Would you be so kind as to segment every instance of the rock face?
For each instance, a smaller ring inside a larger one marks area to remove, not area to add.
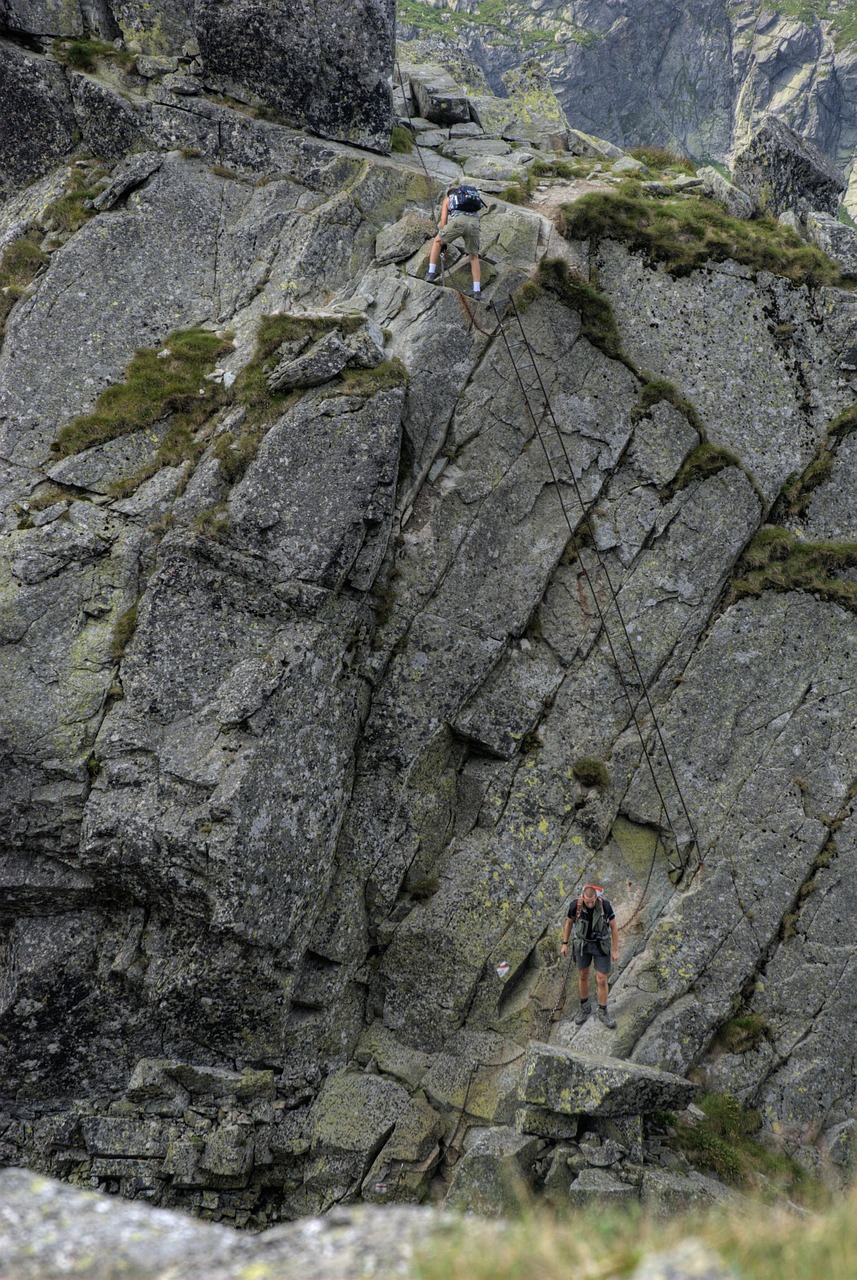
[[[174,94],[163,77],[192,73],[193,54],[147,56],[130,101],[127,72],[109,62],[79,76],[110,110],[90,116],[122,151],[130,112],[145,142],[110,164],[74,155],[57,168],[52,133],[33,162],[51,171],[0,205],[3,286],[0,359],[0,701],[3,705],[0,1044],[4,1088],[0,1156],[85,1185],[258,1227],[354,1200],[416,1202],[434,1191],[487,1210],[509,1204],[519,1180],[569,1200],[646,1198],[640,1166],[661,1168],[640,1081],[679,1106],[691,1067],[752,1102],[805,1153],[847,1167],[853,1153],[854,1044],[832,1030],[851,1023],[856,914],[839,884],[852,882],[855,779],[853,434],[857,320],[853,294],[837,285],[801,285],[763,265],[709,260],[677,274],[620,240],[568,241],[562,204],[621,183],[608,148],[590,139],[581,177],[543,178],[535,207],[506,204],[499,180],[481,224],[488,306],[420,279],[442,184],[425,176],[426,155],[459,176],[480,153],[469,144],[458,161],[436,151],[481,135],[524,176],[540,154],[550,168],[576,159],[547,147],[545,98],[531,119],[438,127],[417,156],[384,157],[250,116],[207,92]],[[591,878],[610,887],[622,935],[612,989],[618,1030],[572,1021],[578,998],[556,956],[569,894]],[[606,1114],[562,1100],[583,1060],[610,1060]],[[745,1054],[720,1052],[737,996],[765,1031]],[[656,185],[690,211],[697,180],[670,174]],[[550,1068],[551,1090],[525,1085],[530,1041]],[[825,979],[832,954],[843,977],[834,998]],[[662,1193],[699,1193],[691,1176]]]
[[[394,8],[392,0],[367,0],[345,7],[336,0],[279,0],[273,5],[248,0],[187,4],[182,0],[157,0],[154,4],[125,0],[95,4],[55,4],[34,0],[16,0],[0,9],[7,38],[0,38],[0,81],[5,123],[0,144],[0,195],[44,173],[71,148],[81,131],[98,156],[115,159],[137,141],[129,133],[151,138],[150,103],[155,98],[168,105],[205,92],[221,94],[320,135],[386,152],[390,139]],[[103,43],[115,39],[144,56],[137,62],[122,60],[123,72],[108,89],[67,68],[80,65],[91,71],[96,58],[86,52],[59,62],[33,49],[47,49],[54,37],[102,40],[102,56],[112,62],[116,53]],[[125,138],[118,126],[123,117]]]

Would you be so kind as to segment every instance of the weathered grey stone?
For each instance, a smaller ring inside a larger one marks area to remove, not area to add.
[[[471,1131],[468,1135],[465,1153],[456,1166],[445,1201],[446,1207],[493,1216],[511,1212],[520,1206],[526,1194],[525,1177],[540,1146],[536,1138],[523,1136],[510,1129],[496,1128],[489,1130]]]
[[[384,338],[380,327],[373,319],[367,318],[366,323],[353,333],[347,336],[345,344],[350,352],[348,363],[349,367],[364,369],[376,368],[384,359]]]
[[[71,1263],[82,1280],[101,1280],[106,1257],[113,1267],[147,1280],[158,1280],[168,1272],[182,1275],[183,1280],[238,1280],[252,1269],[274,1267],[283,1280],[354,1280],[367,1275],[381,1277],[406,1268],[435,1228],[440,1232],[450,1229],[451,1219],[432,1210],[411,1208],[340,1209],[326,1220],[311,1219],[254,1236],[192,1217],[73,1188],[21,1170],[11,1169],[0,1172],[0,1192],[5,1228],[0,1250],[0,1268],[22,1280],[40,1280]]]
[[[276,366],[268,376],[268,386],[274,391],[317,386],[331,380],[344,369],[349,360],[349,349],[336,330],[330,330],[301,355],[294,359],[287,359]]]
[[[836,215],[840,198],[846,184],[835,167],[812,143],[801,137],[774,115],[767,115],[748,144],[736,154],[733,167],[735,181],[753,200],[756,208],[775,216],[791,208],[801,214],[816,210]]]
[[[752,217],[754,210],[752,201],[746,193],[727,179],[717,170],[710,166],[706,166],[697,171],[697,177],[702,180],[704,192],[712,198],[723,204],[730,216],[745,219]]]
[[[577,1137],[579,1126],[578,1116],[566,1116],[537,1106],[522,1106],[517,1109],[515,1117],[515,1127],[521,1133],[530,1134],[552,1140],[573,1139]]]
[[[815,489],[804,516],[800,518],[800,527],[803,534],[810,539],[857,541],[857,433],[853,433],[840,440],[836,448],[829,478]]]
[[[381,229],[376,237],[375,246],[376,261],[381,265],[392,262],[400,262],[410,257],[425,244],[428,239],[436,233],[436,224],[422,215],[408,214],[404,218]]]
[[[512,148],[508,143],[500,139],[478,138],[480,139],[452,140],[442,148],[442,153],[452,159],[467,157],[494,156],[505,156],[511,154]]]
[[[533,1044],[528,1051],[522,1086],[522,1100],[562,1114],[579,1114],[597,1116],[639,1114],[682,1107],[690,1101],[696,1092],[696,1085],[669,1073],[612,1058],[585,1058],[548,1045]]]
[[[715,1204],[726,1204],[735,1197],[723,1183],[695,1172],[684,1174],[662,1169],[644,1169],[640,1197],[645,1210],[658,1216],[668,1218],[708,1207]]]
[[[45,174],[74,149],[76,121],[71,97],[62,67],[7,41],[0,41],[0,99],[3,103],[4,125],[0,142],[0,197],[5,198],[13,192]]]
[[[627,174],[634,174],[640,177],[649,176],[649,171],[644,163],[629,155],[623,155],[610,166],[611,173],[622,175]]]
[[[426,64],[418,66],[404,66],[403,71],[409,82],[411,92],[418,107],[421,117],[436,125],[451,125],[470,122],[471,110],[468,95],[440,65]]]
[[[596,1205],[602,1208],[621,1208],[637,1201],[638,1195],[636,1187],[619,1179],[605,1170],[585,1168],[580,1171],[568,1188],[567,1203],[577,1208],[590,1208]]]
[[[148,152],[134,157],[117,167],[108,185],[92,200],[92,207],[99,211],[113,208],[128,194],[145,183],[163,164],[163,156],[154,152]]]
[[[178,71],[179,61],[177,57],[163,56],[150,56],[140,55],[135,60],[135,68],[138,75],[149,79]]]
[[[829,214],[813,211],[806,213],[805,225],[807,238],[836,262],[845,277],[849,279],[857,279],[857,231],[843,223]]]
[[[568,149],[573,155],[586,157],[607,159],[608,158],[619,159],[624,154],[620,148],[609,142],[576,129],[571,129],[566,133]]]
[[[89,153],[109,162],[115,161],[131,150],[148,141],[145,117],[142,111],[113,89],[77,72],[68,77],[76,121]]]

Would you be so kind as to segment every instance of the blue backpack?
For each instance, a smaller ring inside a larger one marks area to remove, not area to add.
[[[458,212],[475,214],[479,212],[480,208],[487,207],[480,194],[476,188],[468,185],[460,185],[457,190],[449,195],[448,209],[450,214]]]

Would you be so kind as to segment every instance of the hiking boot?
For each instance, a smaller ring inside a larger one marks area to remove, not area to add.
[[[591,1012],[591,1004],[588,1000],[586,1003],[581,1003],[574,1019],[575,1025],[582,1025],[587,1019]]]
[[[440,275],[438,272],[432,273],[427,272],[424,277],[424,281],[428,283],[435,284],[440,283]]]
[[[610,1029],[615,1029],[616,1025],[616,1021],[609,1012],[607,1007],[598,1005],[597,1016],[601,1023]]]

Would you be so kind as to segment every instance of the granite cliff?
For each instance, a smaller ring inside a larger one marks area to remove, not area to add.
[[[753,217],[750,196],[663,160],[644,163],[569,128],[545,89],[534,111],[526,84],[515,95],[448,123],[449,87],[414,67],[401,69],[398,94],[422,146],[388,156],[332,138],[323,94],[285,124],[224,92],[207,18],[168,11],[181,33],[158,54],[112,8],[62,17],[121,43],[66,38],[49,12],[8,10],[0,64],[63,131],[5,130],[0,371],[2,748],[1,1158],[88,1185],[257,1225],[357,1198],[504,1207],[520,1179],[560,1199],[685,1203],[720,1191],[670,1155],[648,1118],[689,1105],[695,1081],[756,1109],[768,1134],[813,1167],[846,1174],[854,1155],[855,901],[855,267],[807,244],[814,213],[782,185],[792,227]],[[585,879],[608,885],[622,931],[613,997],[618,1029],[572,1023],[577,1001],[556,955],[569,895]],[[487,304],[421,281],[437,193],[463,167],[491,198],[482,222]],[[361,141],[380,145],[372,87]],[[175,53],[191,19],[199,50]]]

